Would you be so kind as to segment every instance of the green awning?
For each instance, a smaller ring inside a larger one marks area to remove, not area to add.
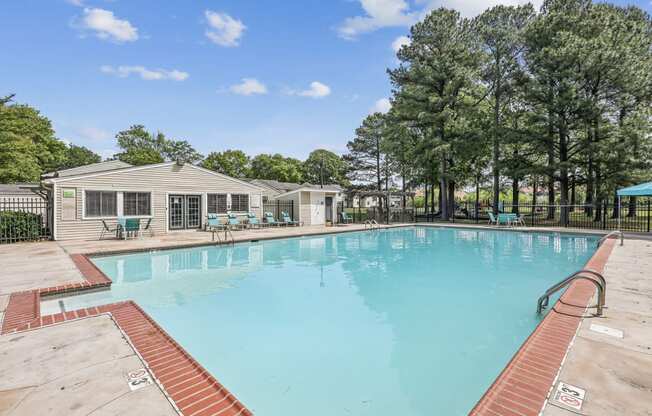
[[[652,182],[647,182],[649,183],[644,183],[629,187],[621,189],[617,191],[618,196],[652,196]]]

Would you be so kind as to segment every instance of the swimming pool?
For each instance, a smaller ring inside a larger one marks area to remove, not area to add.
[[[367,232],[356,232],[238,244],[233,247],[201,247],[93,258],[93,262],[114,281],[111,290],[66,298],[63,303],[66,310],[130,299],[134,300],[252,411],[262,415],[463,415],[469,411],[541,319],[535,315],[536,298],[549,286],[584,265],[594,251],[595,237],[552,234],[424,227],[410,227]],[[42,313],[60,312],[58,300],[43,301]]]

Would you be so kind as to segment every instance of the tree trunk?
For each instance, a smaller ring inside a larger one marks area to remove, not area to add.
[[[429,213],[428,208],[429,204],[428,197],[429,199],[428,182],[427,176],[425,180],[424,200],[424,213],[427,215]]]
[[[637,213],[637,201],[636,197],[629,197],[628,200],[628,212],[627,216],[631,218],[636,217]]]
[[[589,126],[587,133],[589,140],[589,148],[587,166],[586,189],[585,204],[584,211],[585,215],[589,217],[592,215],[594,199],[594,169],[593,152],[591,144],[594,140],[594,133]]]
[[[614,192],[613,199],[613,208],[611,218],[616,220],[619,216],[620,210],[619,199],[617,195],[618,194]]]
[[[514,213],[518,214],[519,212],[519,182],[518,178],[513,178],[512,183],[512,213]]]
[[[566,164],[568,161],[568,148],[567,135],[565,121],[561,119],[559,126],[559,160],[560,164],[559,168],[560,180],[560,203],[561,207],[560,216],[560,224],[565,227],[568,223],[569,217],[568,213],[569,179],[568,168]]]
[[[477,220],[479,216],[480,205],[479,201],[480,191],[480,178],[481,178],[480,174],[476,174],[475,193],[475,203],[474,218]]]
[[[596,195],[595,202],[595,207],[594,222],[602,222],[602,208],[604,200],[604,196],[602,192],[602,185],[601,170],[599,166],[595,166],[594,170],[595,174],[595,191]]]
[[[550,220],[555,218],[555,183],[554,154],[553,130],[551,117],[549,114],[548,131],[548,147],[547,151],[548,155],[547,163],[548,173],[548,202],[547,219]]]
[[[574,172],[571,178],[571,183],[570,188],[571,186],[570,192],[571,190],[570,203],[571,207],[570,208],[570,212],[574,212],[574,207],[576,203],[576,176]]]
[[[449,211],[448,192],[447,194],[448,184],[446,166],[447,162],[445,156],[442,156],[442,160],[440,162],[441,167],[440,182],[440,193],[441,203],[440,207],[442,220],[448,221],[450,215]]]
[[[451,180],[448,184],[448,211],[450,216],[453,217],[455,216],[455,211],[456,211],[455,207],[456,203],[455,198],[455,182]]]

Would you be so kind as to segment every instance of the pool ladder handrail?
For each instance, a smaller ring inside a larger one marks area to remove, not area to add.
[[[624,234],[622,231],[618,230],[614,230],[603,236],[599,239],[597,243],[597,247],[599,247],[608,239],[612,236],[617,234],[620,235],[620,245],[623,246],[624,242]]]
[[[597,316],[602,316],[604,305],[605,305],[606,281],[603,275],[594,270],[586,268],[575,272],[551,287],[537,300],[537,314],[541,314],[542,310],[548,306],[549,302],[549,298],[551,295],[567,286],[574,281],[580,279],[588,280],[595,284],[598,291],[598,300],[596,305],[589,306],[589,308],[597,308],[596,313]]]
[[[224,236],[223,240],[220,236],[220,230],[212,229],[212,241],[216,241],[215,240],[216,235],[217,237],[218,244],[221,244],[229,242],[233,245],[235,244],[235,241],[232,233],[230,229],[230,227],[225,227],[224,230]],[[228,240],[227,236],[230,236],[230,240]]]
[[[373,230],[374,228],[379,229],[380,227],[378,223],[375,219],[370,219],[372,220],[368,220],[364,221],[365,229],[369,228],[369,229]]]

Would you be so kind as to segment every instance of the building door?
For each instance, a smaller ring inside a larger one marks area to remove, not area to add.
[[[311,225],[323,225],[325,222],[325,212],[324,208],[325,202],[324,194],[317,192],[310,192],[311,219]]]
[[[327,196],[329,197],[325,197],[325,218],[327,222],[329,222],[333,223],[333,197]]]
[[[168,203],[169,213],[169,230],[192,229],[199,228],[201,225],[201,196],[197,195],[170,195]]]
[[[197,195],[186,195],[186,213],[187,211],[186,220],[186,228],[191,229],[195,229],[201,227],[201,196]]]

